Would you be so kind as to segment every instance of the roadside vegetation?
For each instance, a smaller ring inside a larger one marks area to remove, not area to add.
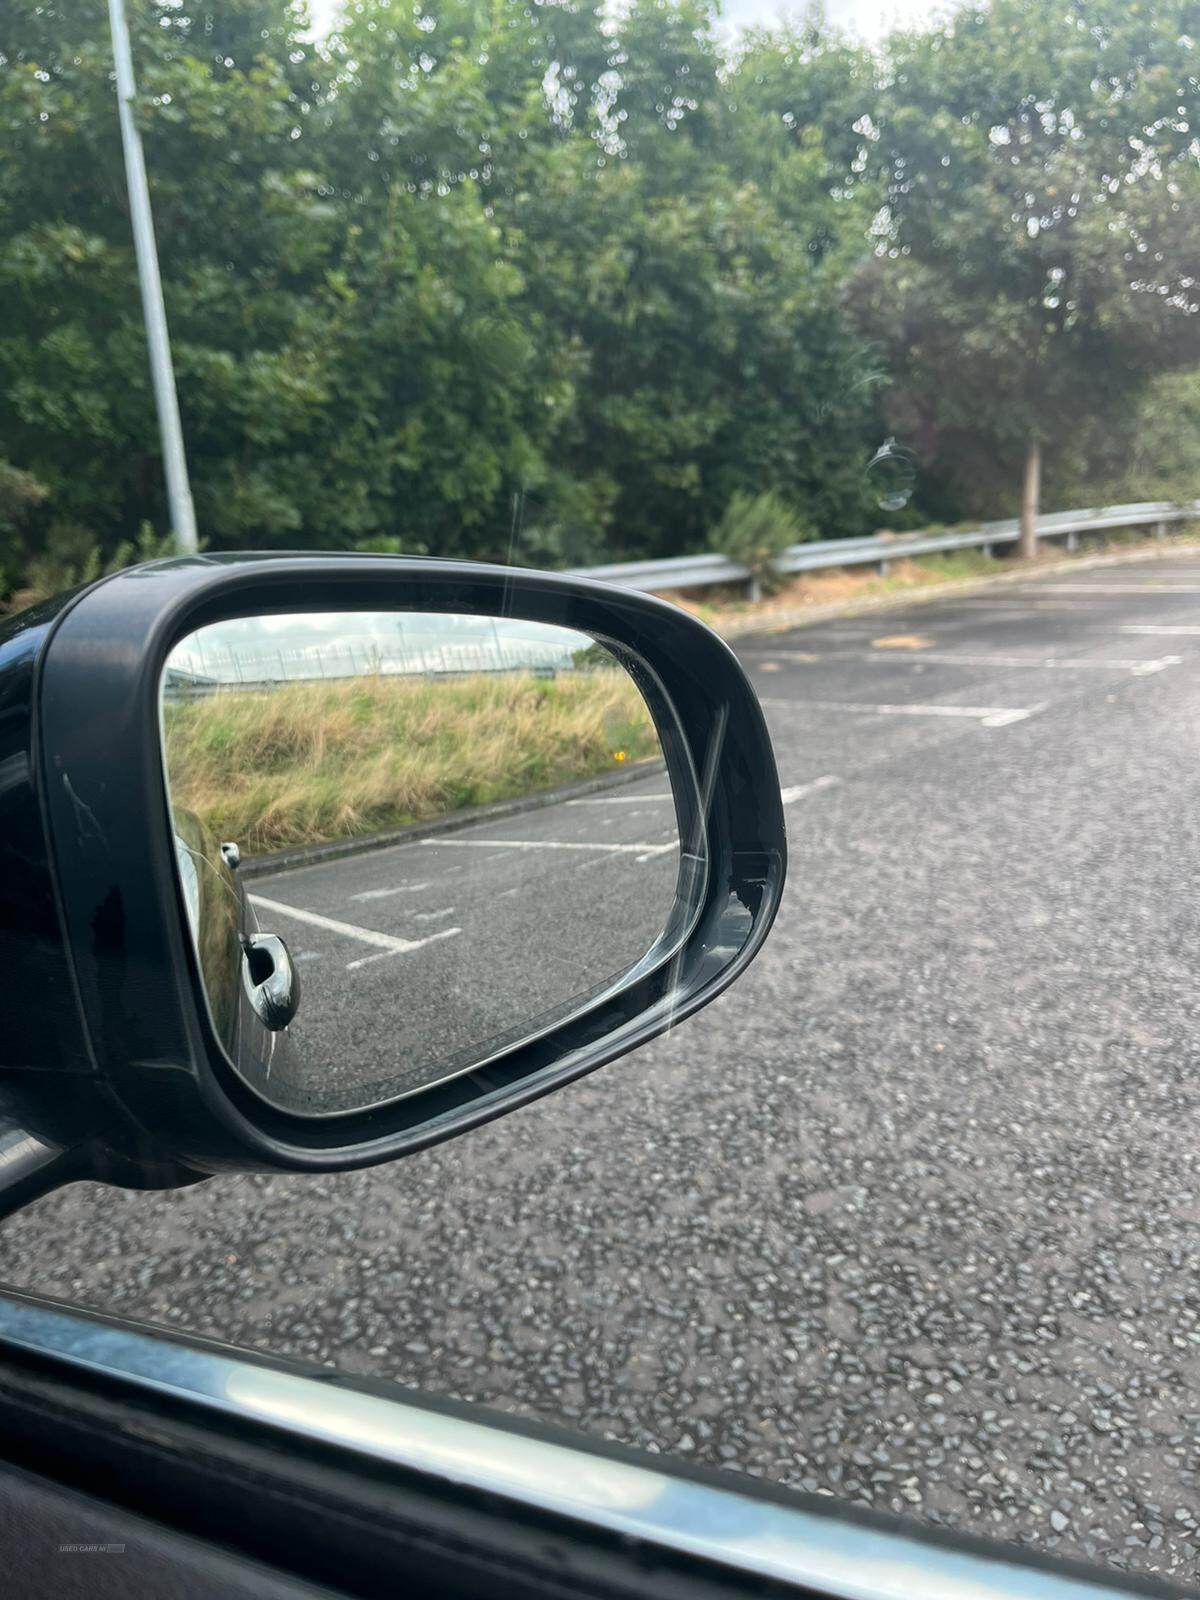
[[[164,706],[164,730],[172,803],[199,816],[220,839],[236,840],[248,856],[284,846],[339,840],[444,815],[471,806],[521,797],[564,783],[608,773],[659,754],[658,737],[640,692],[622,669],[564,673],[550,680],[523,673],[438,679],[380,676],[334,681],[303,681],[256,693],[231,687],[202,698],[170,700]]]
[[[1196,495],[1200,486],[1200,179],[1194,0],[968,0],[867,48],[813,13],[749,31],[730,30],[714,0],[629,0],[629,4],[352,0],[316,38],[303,6],[286,0],[128,0],[140,104],[198,524],[208,549],[363,549],[563,566],[700,552],[727,537],[766,571],[765,553],[793,534],[832,538],[1058,507]],[[105,5],[3,0],[0,66],[0,606],[31,599],[129,559],[170,535],[122,171]]]
[[[893,561],[885,575],[866,567],[851,567],[813,572],[782,583],[763,601],[750,601],[734,590],[711,594],[701,601],[685,594],[667,597],[720,632],[734,637],[753,623],[756,629],[776,618],[780,627],[794,627],[808,609],[819,615],[823,607],[929,592],[960,584],[1009,575],[1014,576],[1110,553],[1155,555],[1170,549],[1196,550],[1200,524],[1192,524],[1160,540],[1146,538],[1143,530],[1114,531],[1090,540],[1074,554],[1068,554],[1060,541],[1043,543],[1034,562],[1017,567],[1012,558],[995,558],[976,548]]]

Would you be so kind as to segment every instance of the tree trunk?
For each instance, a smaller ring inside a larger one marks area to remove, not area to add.
[[[1037,521],[1040,502],[1041,470],[1041,449],[1039,441],[1031,440],[1027,447],[1023,477],[1018,555],[1022,559],[1032,559],[1036,556],[1038,547]]]

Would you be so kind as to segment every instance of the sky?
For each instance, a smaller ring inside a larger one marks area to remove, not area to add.
[[[590,636],[563,627],[514,618],[433,613],[360,611],[255,616],[208,625],[183,639],[171,654],[166,667],[227,682],[252,681],[265,676],[305,678],[377,671],[488,670],[496,665],[567,664],[574,653],[594,645]]]
[[[826,0],[825,9],[829,21],[868,42],[874,42],[895,25],[921,20],[944,8],[938,0]],[[788,0],[724,0],[723,19],[732,31],[748,26],[773,23],[783,15],[800,13],[807,7]],[[340,0],[310,0],[310,8],[316,31],[320,33],[328,29]]]

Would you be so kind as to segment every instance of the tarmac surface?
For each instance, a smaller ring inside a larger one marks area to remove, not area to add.
[[[742,649],[775,737],[792,841],[789,887],[774,935],[748,975],[708,1010],[625,1060],[499,1123],[391,1167],[327,1178],[232,1178],[166,1194],[133,1194],[81,1184],[35,1204],[0,1229],[0,1273],[12,1284],[112,1312],[376,1375],[975,1533],[1200,1584],[1200,750],[1200,561],[1183,556],[1029,583],[746,641]],[[549,851],[459,849],[462,889],[489,901],[536,870],[573,886],[551,940],[561,945],[613,863],[602,842],[656,843],[632,804],[573,808],[579,843],[566,878]],[[380,929],[356,874],[396,887],[375,859],[255,882],[253,892]],[[410,973],[423,952],[363,967],[373,986]],[[311,924],[313,952],[345,963],[352,943]],[[439,872],[424,912],[460,905],[458,881]],[[344,1021],[370,1039],[373,1000]],[[505,838],[548,838],[514,817]],[[542,937],[535,920],[507,938]]]

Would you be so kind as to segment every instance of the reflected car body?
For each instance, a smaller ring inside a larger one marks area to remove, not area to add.
[[[246,941],[259,934],[256,917],[235,871],[229,866],[230,854],[194,812],[175,805],[172,811],[180,884],[214,1027],[231,1061],[251,1084],[264,1084],[287,1045],[286,1031],[274,1031],[265,1026],[251,999],[251,984]]]

